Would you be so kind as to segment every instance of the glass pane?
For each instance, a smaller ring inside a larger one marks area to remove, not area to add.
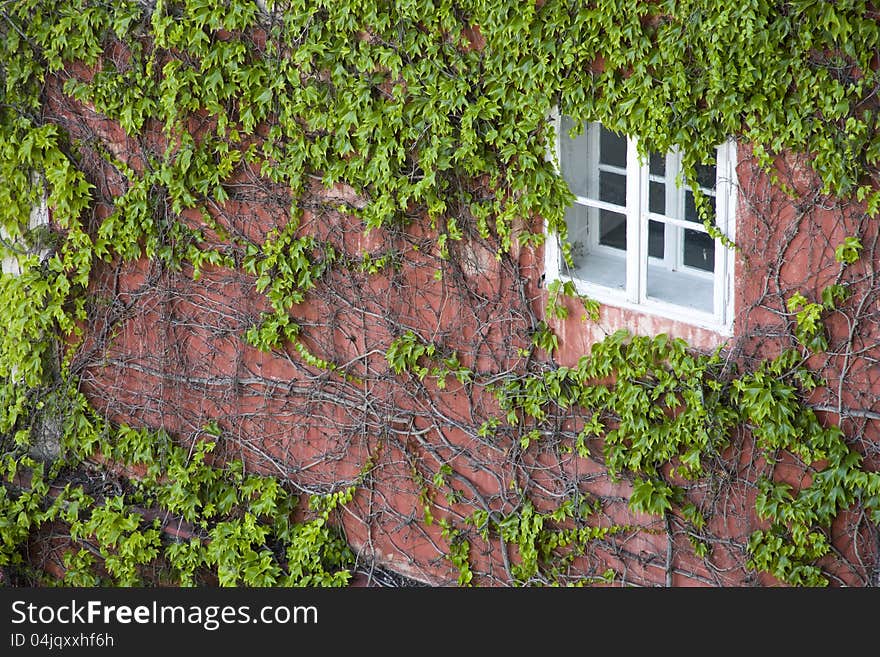
[[[658,221],[649,220],[648,243],[649,257],[663,258],[665,250],[665,232],[666,226]]]
[[[600,210],[600,216],[599,243],[606,246],[624,250],[626,249],[626,219],[625,215],[605,210]]]
[[[656,265],[649,263],[647,270],[647,295],[651,298],[708,313],[712,313],[714,304],[714,291],[712,278],[685,271],[672,271],[660,264]]]
[[[602,163],[624,168],[626,167],[627,149],[627,142],[625,137],[616,134],[602,127],[600,131],[600,160]]]
[[[600,213],[597,209],[575,204],[569,208],[566,215],[573,262],[575,270],[572,274],[581,279],[608,288],[624,290],[626,281],[626,262],[625,251],[616,249],[612,251],[590,252],[589,231],[590,219]],[[619,234],[614,231],[614,225],[621,221],[625,222],[625,216],[605,211],[603,218],[596,221],[609,231],[608,241],[618,241]],[[560,266],[565,270],[564,262],[560,262]],[[625,229],[623,233],[625,241]]]
[[[694,196],[692,192],[689,189],[685,194],[685,220],[698,223],[702,223],[696,208]],[[712,224],[714,224],[715,210],[715,197],[713,196],[704,194],[704,197],[710,208],[710,216],[712,219]]]
[[[707,234],[700,232],[686,229],[684,233],[684,265],[697,268],[710,272],[714,271],[715,253],[715,241]]]
[[[603,171],[599,173],[600,188],[599,189],[599,200],[622,206],[626,206],[626,177],[627,176]]]
[[[651,153],[649,159],[649,170],[651,174],[665,176],[666,166],[666,160],[665,155],[657,153]]]
[[[666,187],[664,183],[651,181],[649,184],[649,212],[660,214],[665,214],[666,202]]]
[[[586,129],[573,139],[568,136],[574,124],[570,118],[564,116],[561,121],[560,140],[560,163],[563,176],[574,194],[580,196],[589,196],[588,179],[590,174],[595,175],[595,163],[593,163],[593,171],[590,171],[588,137]]]
[[[579,204],[574,204],[566,210],[566,221],[568,232],[568,239],[571,246],[571,251],[573,262],[576,269],[583,266],[588,252],[589,240],[589,216],[591,211],[596,211]],[[561,260],[560,267],[564,267],[564,263]]]
[[[709,189],[715,189],[716,183],[716,165],[697,165],[696,167],[697,181],[699,186]]]

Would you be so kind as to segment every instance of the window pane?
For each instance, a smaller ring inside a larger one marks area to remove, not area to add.
[[[698,223],[703,223],[697,211],[694,196],[692,192],[689,189],[685,194],[685,220]],[[713,196],[704,194],[705,201],[707,202],[710,209],[711,224],[715,225],[715,197]]]
[[[586,129],[573,139],[568,136],[574,124],[569,117],[562,117],[560,135],[560,163],[563,176],[574,194],[580,196],[589,196],[588,180],[591,172],[595,181],[595,162],[590,166],[589,158],[588,137]]]
[[[714,286],[712,278],[685,271],[676,271],[670,270],[661,265],[654,265],[649,263],[647,270],[647,295],[651,298],[712,314],[714,305]]]
[[[663,183],[651,181],[649,184],[649,212],[660,214],[665,214],[666,202],[666,187]]]
[[[649,159],[649,170],[651,174],[665,176],[666,166],[666,160],[665,155],[657,153],[651,153]]]
[[[715,253],[715,241],[707,234],[700,232],[686,229],[684,232],[684,265],[697,268],[710,272],[714,271]]]
[[[666,226],[659,222],[651,220],[649,223],[648,247],[649,257],[663,258],[665,247],[665,234]]]
[[[589,249],[589,218],[590,212],[596,212],[580,204],[574,204],[567,209],[565,217],[568,231],[568,239],[571,246],[571,252],[574,265],[577,268],[583,265]],[[564,267],[564,263],[561,260],[560,267]]]
[[[575,204],[568,209],[566,216],[574,268],[573,275],[585,281],[613,289],[624,290],[626,281],[626,262],[625,251],[619,250],[596,252],[590,253],[589,228],[591,215],[599,213],[597,209]],[[609,241],[617,241],[618,235],[611,226],[624,219],[623,215],[604,211],[604,217],[596,222],[610,229]],[[560,262],[560,266],[565,270],[564,262]],[[623,233],[625,241],[625,229]]]
[[[697,181],[699,186],[708,189],[715,189],[716,183],[716,165],[697,165],[696,168]]]
[[[603,171],[599,173],[600,188],[599,189],[599,200],[622,206],[626,206],[626,176],[618,174]]]
[[[625,215],[605,210],[601,210],[599,223],[600,227],[599,238],[599,243],[606,246],[624,250],[626,249],[626,219]]]
[[[624,168],[626,167],[627,151],[627,142],[625,137],[616,134],[602,127],[600,131],[600,160],[602,163]]]

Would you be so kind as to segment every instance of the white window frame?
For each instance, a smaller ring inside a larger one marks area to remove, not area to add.
[[[703,225],[648,212],[648,194],[650,178],[649,162],[640,162],[636,139],[627,137],[626,190],[626,208],[598,200],[578,197],[578,203],[588,207],[609,210],[626,216],[626,242],[628,246],[624,256],[620,250],[598,244],[597,230],[590,230],[590,253],[608,253],[626,259],[626,289],[613,288],[581,278],[562,265],[560,246],[557,235],[548,235],[545,245],[545,277],[548,282],[559,279],[572,281],[578,293],[604,304],[658,316],[704,328],[726,335],[732,335],[734,314],[735,252],[715,239],[714,273],[684,266],[679,241],[670,236],[677,231],[666,231],[665,259],[675,258],[676,268],[683,268],[691,276],[713,278],[713,312],[706,312],[648,296],[647,289],[648,264],[662,264],[661,260],[648,256],[648,220],[661,221],[667,225],[705,232]],[[736,180],[736,143],[732,138],[718,147],[716,161],[715,222],[722,234],[735,242]],[[561,175],[561,115],[555,110],[551,117],[556,137],[550,153]],[[680,155],[674,151],[666,155],[666,176],[680,168]],[[684,193],[667,184],[667,209],[674,199],[669,197],[670,191],[680,199]]]

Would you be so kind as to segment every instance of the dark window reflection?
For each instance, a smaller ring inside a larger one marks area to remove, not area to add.
[[[714,271],[715,251],[715,242],[710,236],[705,233],[686,229],[684,237],[684,265],[697,268],[710,272]]]
[[[696,166],[696,172],[697,182],[699,186],[708,189],[714,189],[716,185],[716,165],[703,165],[701,164]]]
[[[626,167],[627,144],[626,138],[616,134],[602,127],[600,131],[600,160],[602,163],[624,168]]]
[[[599,200],[622,206],[626,206],[626,176],[608,172],[600,172],[600,181]]]
[[[658,153],[651,153],[649,159],[649,170],[651,174],[665,176],[666,166],[666,156]]]
[[[649,184],[649,211],[658,214],[665,214],[666,206],[666,186],[662,183],[652,181]]]
[[[649,257],[663,258],[665,250],[665,234],[666,226],[659,222],[651,220],[649,223],[648,247]]]
[[[626,216],[605,210],[600,210],[600,228],[599,243],[606,246],[624,250],[626,249]]]

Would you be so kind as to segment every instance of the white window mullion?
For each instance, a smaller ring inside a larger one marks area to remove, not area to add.
[[[733,180],[735,173],[735,149],[729,142],[720,146],[717,151],[715,196],[716,202],[716,225],[725,236],[734,239],[733,229],[734,225],[733,217],[734,203],[732,196],[734,189]],[[716,240],[715,245],[714,310],[715,318],[719,323],[726,324],[732,322],[734,252],[721,244],[720,240]]]
[[[718,321],[724,321],[724,309],[727,304],[727,287],[726,283],[727,277],[727,258],[726,249],[721,245],[720,240],[715,240],[714,274],[714,315]],[[722,149],[719,149],[716,164],[716,225],[722,233],[727,234],[726,213],[725,183],[723,181],[726,177],[726,164]]]
[[[678,220],[684,220],[685,203],[684,188],[677,185],[677,178],[681,171],[681,156],[678,150],[666,154],[666,214]],[[680,270],[683,264],[683,248],[684,232],[680,226],[666,223],[665,232],[665,256],[664,260],[668,268],[675,271]]]
[[[638,257],[640,265],[639,277],[639,302],[643,303],[647,298],[649,253],[649,240],[650,236],[649,223],[650,170],[648,162],[644,164],[639,163],[639,170],[638,177],[640,181],[639,210],[639,230]]]
[[[627,157],[627,173],[626,184],[627,216],[626,285],[627,300],[633,303],[643,303],[646,297],[647,283],[647,226],[642,230],[643,206],[641,165],[639,161],[636,141],[628,138]]]
[[[587,143],[587,171],[598,171],[600,159],[600,125],[595,123],[589,123],[586,129]],[[589,242],[589,251],[593,252],[599,246],[600,230],[599,210],[594,204],[589,204],[588,238]],[[587,195],[589,199],[599,199],[599,176],[589,176],[587,180]]]

